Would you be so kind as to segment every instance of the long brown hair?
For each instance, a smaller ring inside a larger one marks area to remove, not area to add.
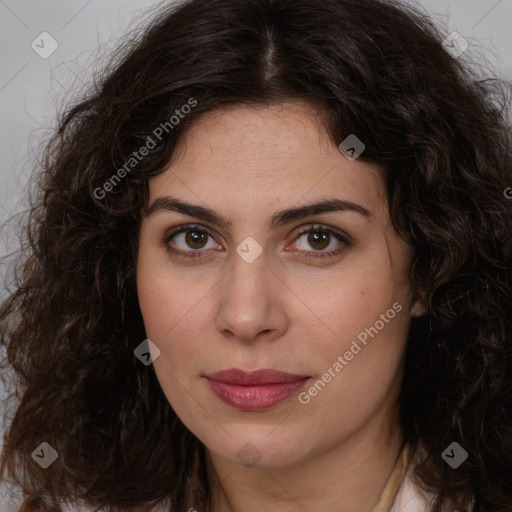
[[[423,11],[387,0],[191,0],[161,10],[141,33],[120,48],[96,80],[94,88],[59,117],[59,127],[46,148],[41,168],[34,176],[37,192],[28,216],[12,291],[1,307],[0,341],[7,354],[3,367],[13,371],[15,411],[5,436],[0,471],[21,488],[25,497],[21,512],[60,512],[59,502],[80,501],[109,511],[146,510],[169,499],[173,511],[206,510],[211,492],[205,469],[205,448],[177,417],[160,388],[152,366],[142,365],[133,350],[146,338],[135,286],[135,262],[140,211],[148,204],[148,178],[162,171],[184,131],[205,112],[235,104],[262,105],[290,98],[316,105],[334,144],[354,133],[367,146],[359,159],[379,164],[386,178],[391,217],[397,231],[415,247],[409,278],[416,296],[426,296],[428,314],[412,321],[407,349],[400,418],[407,442],[426,447],[426,456],[415,472],[419,484],[436,495],[435,512],[446,502],[463,505],[473,498],[475,512],[512,511],[512,204],[504,191],[512,187],[512,146],[506,113],[511,99],[505,81],[480,79],[466,54],[454,59],[441,45],[444,35]],[[457,470],[447,466],[440,454],[454,441],[468,451],[468,458]],[[36,463],[31,454],[45,441],[59,456],[46,470]],[[156,143],[136,165],[125,165],[150,138]],[[176,124],[171,117],[192,99],[196,104]]]

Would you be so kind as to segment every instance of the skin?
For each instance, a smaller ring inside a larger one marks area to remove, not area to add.
[[[290,102],[258,107],[238,106],[211,112],[196,122],[181,140],[174,156],[164,172],[150,179],[149,205],[164,195],[210,208],[233,222],[230,228],[173,211],[159,210],[142,219],[136,273],[139,299],[148,338],[161,350],[152,364],[164,393],[181,420],[206,445],[209,474],[214,487],[211,510],[257,512],[264,510],[369,512],[375,506],[399,453],[402,440],[397,407],[410,317],[423,313],[419,304],[413,301],[407,272],[413,250],[394,230],[388,215],[383,178],[379,167],[359,160],[349,161],[329,139],[313,110],[306,103]],[[358,334],[374,324],[396,302],[403,307],[308,404],[300,404],[297,394],[264,411],[240,411],[218,400],[203,375],[228,368],[256,369],[269,368],[310,376],[314,384],[348,350]],[[336,197],[358,204],[371,212],[367,217],[351,210],[312,215],[269,230],[267,220],[278,211]],[[200,252],[199,258],[190,260],[171,254],[162,242],[166,231],[190,223],[213,231],[195,243],[180,233],[168,245],[189,252]],[[324,243],[298,231],[319,223],[349,235],[353,242],[349,247],[330,235]],[[264,250],[251,264],[244,260],[235,250],[250,235]],[[236,453],[249,442],[260,458],[252,467],[244,464]],[[305,255],[339,249],[344,250],[331,258],[308,259]]]

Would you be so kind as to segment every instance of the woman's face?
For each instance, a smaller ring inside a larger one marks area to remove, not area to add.
[[[308,106],[293,102],[255,108],[239,106],[214,112],[200,119],[183,138],[174,159],[164,172],[150,179],[149,211],[141,225],[137,266],[138,295],[148,337],[161,351],[152,364],[168,401],[184,424],[206,445],[211,455],[230,463],[280,468],[315,457],[345,443],[357,433],[376,432],[397,424],[396,400],[400,389],[401,370],[410,317],[415,314],[407,274],[412,249],[392,229],[385,199],[385,184],[377,167],[359,160],[350,161],[331,143]],[[327,201],[339,202],[333,211],[306,211],[306,206]],[[245,374],[264,369],[285,373],[259,372],[252,380]],[[176,202],[189,205],[188,214],[175,208]],[[191,224],[186,230],[172,236],[172,231]],[[214,375],[222,370],[243,370]]]

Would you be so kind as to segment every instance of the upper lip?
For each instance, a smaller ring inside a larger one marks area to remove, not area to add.
[[[245,370],[233,368],[231,369],[227,369],[207,375],[206,376],[208,379],[225,383],[243,385],[258,385],[280,383],[287,383],[296,382],[308,378],[308,376],[294,374],[286,372],[270,369]]]

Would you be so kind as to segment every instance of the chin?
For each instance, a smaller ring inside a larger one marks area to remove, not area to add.
[[[219,439],[204,443],[207,449],[217,456],[234,464],[250,468],[255,467],[263,469],[276,469],[283,468],[298,463],[305,456],[304,449],[304,443],[290,439],[290,437],[283,438],[278,435],[272,434],[269,437],[268,432],[257,434],[253,434],[247,433],[243,435],[236,435],[232,433],[233,437],[229,437],[228,443],[219,443]]]

